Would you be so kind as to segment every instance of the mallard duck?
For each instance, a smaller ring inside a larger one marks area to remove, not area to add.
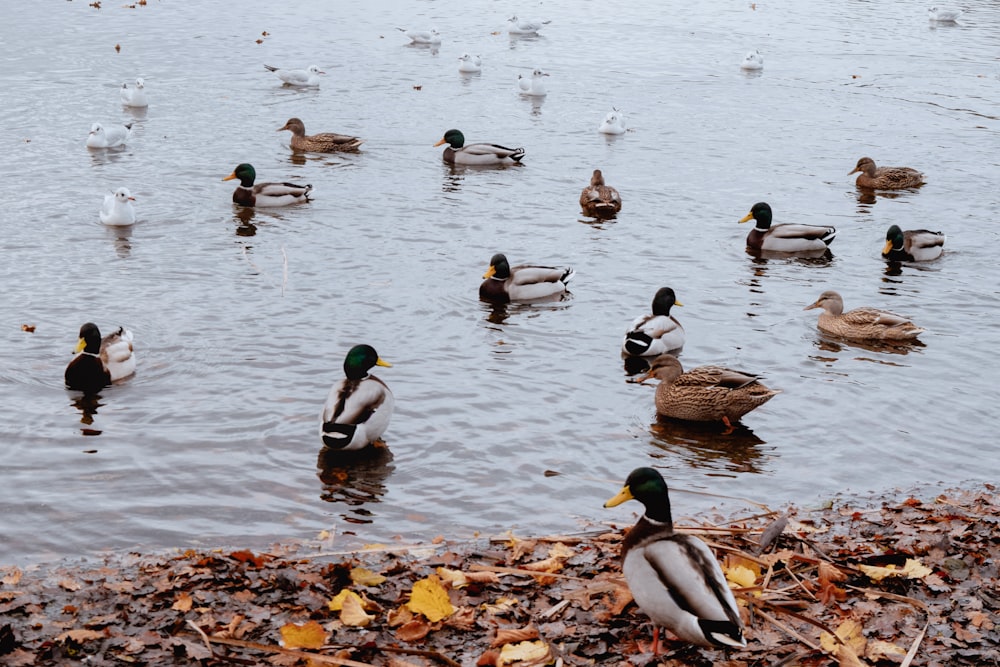
[[[655,402],[657,413],[662,416],[689,421],[721,421],[729,428],[744,415],[767,402],[781,391],[769,388],[760,382],[760,376],[719,366],[710,365],[697,367],[685,372],[679,360],[671,354],[662,354],[654,360],[645,379],[654,377],[660,380],[655,393]]]
[[[388,426],[394,407],[394,398],[392,392],[382,380],[368,373],[373,366],[391,367],[391,364],[382,359],[370,345],[356,345],[350,349],[344,361],[345,378],[332,387],[321,414],[320,425],[320,436],[324,444],[333,450],[344,451],[358,450],[379,439]]]
[[[747,53],[741,63],[741,69],[751,71],[763,69],[763,57],[756,48],[755,50]]]
[[[353,136],[334,133],[323,133],[312,135],[306,135],[303,122],[297,118],[290,118],[283,127],[277,129],[277,131],[289,131],[293,134],[290,143],[293,149],[301,151],[320,152],[357,152],[364,140]]]
[[[515,15],[507,19],[507,29],[509,34],[520,35],[528,35],[535,34],[545,25],[552,21],[547,20],[543,21],[539,20],[530,20],[520,19]]]
[[[474,56],[468,53],[464,53],[459,58],[460,64],[458,70],[462,73],[477,73],[481,72],[482,61],[479,55]]]
[[[856,180],[856,187],[871,189],[892,190],[914,188],[922,185],[924,181],[922,173],[909,167],[877,167],[874,161],[868,157],[861,157],[854,168],[848,175],[860,172]]]
[[[221,180],[226,181],[239,178],[240,184],[233,193],[233,202],[242,206],[263,207],[277,207],[310,201],[311,184],[303,185],[288,183],[269,182],[254,184],[256,174],[253,166],[247,163],[242,163],[236,167],[233,172]]]
[[[674,305],[683,306],[676,298],[674,290],[669,287],[663,287],[657,291],[652,301],[651,314],[641,316],[634,321],[626,334],[622,348],[624,353],[631,356],[656,356],[681,349],[685,341],[684,327],[669,313]]]
[[[123,83],[120,93],[121,101],[124,106],[130,107],[141,108],[148,107],[148,102],[144,86],[144,80],[138,77],[135,81],[135,88],[129,88],[127,83]]]
[[[100,123],[93,123],[86,142],[86,146],[92,148],[112,148],[125,145],[132,135],[132,124],[118,125],[110,126],[106,128]]]
[[[105,195],[100,215],[100,219],[103,224],[111,226],[126,226],[134,224],[136,218],[134,208],[131,202],[135,200],[126,187],[120,187],[115,192]]]
[[[305,69],[284,69],[267,65],[263,65],[268,71],[272,72],[287,85],[301,87],[315,87],[320,85],[319,75],[326,73],[314,64]]]
[[[746,239],[747,247],[754,251],[770,251],[791,253],[825,251],[836,235],[835,227],[798,224],[781,224],[772,226],[772,210],[766,202],[759,202],[754,205],[748,214],[738,221],[744,223],[752,219],[756,221],[755,227],[751,230]]]
[[[441,140],[434,144],[435,147],[448,143],[442,155],[444,161],[451,164],[474,165],[488,166],[493,165],[509,165],[519,161],[524,157],[524,147],[508,148],[497,144],[487,143],[476,143],[465,145],[465,138],[461,131],[454,129],[449,129]]]
[[[946,236],[941,232],[936,232],[922,229],[902,231],[898,225],[892,225],[888,230],[886,236],[886,242],[882,251],[883,258],[890,261],[908,262],[933,260],[941,256]]]
[[[582,190],[580,197],[580,204],[585,214],[594,217],[611,217],[621,210],[622,203],[620,195],[614,187],[606,185],[601,170],[595,168],[589,185]]]
[[[523,75],[519,74],[517,79],[518,89],[522,95],[536,97],[542,97],[548,95],[543,78],[550,75],[538,69],[534,69],[530,78],[528,78]]]
[[[683,640],[711,648],[746,647],[742,621],[736,601],[717,560],[707,545],[696,536],[674,532],[667,485],[660,473],[653,468],[640,467],[630,473],[621,491],[604,504],[605,508],[615,507],[629,500],[637,500],[645,506],[644,514],[626,534],[621,548],[622,570],[637,605],[656,625],[667,629]]]
[[[882,340],[899,341],[912,340],[926,330],[915,325],[908,319],[890,312],[870,307],[860,307],[844,313],[842,296],[834,291],[824,291],[813,305],[806,306],[803,310],[822,308],[824,312],[819,315],[818,328],[824,333],[850,340]]]
[[[66,386],[70,389],[79,390],[89,393],[96,393],[112,382],[133,375],[136,365],[132,347],[133,333],[122,326],[102,339],[100,332],[96,324],[89,322],[81,326],[78,343],[75,349],[76,355],[67,366],[64,376]]]
[[[436,45],[442,42],[440,34],[436,28],[432,28],[425,30],[396,28],[402,32],[410,39],[412,44],[417,44]]]
[[[964,10],[954,7],[939,7],[935,6],[928,9],[928,19],[933,22],[948,23],[957,21]]]
[[[483,276],[484,280],[480,286],[479,293],[481,299],[494,302],[505,303],[513,301],[528,301],[547,298],[563,294],[567,289],[567,284],[574,274],[573,269],[568,267],[557,267],[522,265],[511,267],[505,255],[498,253],[491,258],[489,267]]]
[[[620,135],[626,133],[626,128],[623,113],[617,109],[613,108],[606,116],[604,120],[599,127],[598,132],[610,135]]]

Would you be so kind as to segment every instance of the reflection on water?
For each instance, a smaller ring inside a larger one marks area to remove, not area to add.
[[[692,422],[672,419],[660,416],[649,428],[652,435],[652,444],[670,455],[684,460],[689,467],[706,468],[719,472],[762,474],[768,472],[776,455],[775,448],[762,448],[766,443],[744,424],[736,422],[731,429],[721,422]]]
[[[98,408],[102,406],[100,394],[88,394],[84,393],[73,398],[72,403],[73,407],[80,411],[81,415],[80,423],[84,425],[81,429],[81,433],[86,436],[93,436],[100,435],[102,431],[96,429],[90,428],[94,422],[94,416],[98,413]]]
[[[496,303],[488,301],[481,301],[483,310],[487,312],[485,319],[492,324],[501,325],[513,316],[524,316],[528,318],[538,317],[541,312],[561,310],[568,308],[572,295],[569,291],[547,297],[526,301],[507,303]]]
[[[917,339],[906,341],[860,341],[837,339],[818,333],[814,343],[816,347],[824,351],[837,353],[847,351],[851,348],[858,348],[874,352],[890,354],[905,355],[920,348],[927,347],[924,343]]]
[[[341,516],[347,522],[357,524],[372,523],[374,514],[370,509],[364,508],[366,504],[378,503],[387,490],[386,481],[396,468],[392,463],[394,457],[388,447],[379,442],[361,450],[348,452],[335,450],[322,446],[317,459],[318,476],[322,484],[321,499],[326,502],[343,504],[348,508]]]
[[[115,250],[117,256],[122,259],[127,259],[131,254],[132,249],[131,236],[134,225],[126,226],[106,226],[108,234],[113,238],[113,243]]]
[[[256,207],[236,207],[237,209],[234,218],[237,222],[236,231],[237,236],[241,236],[246,237],[255,235],[258,227],[252,222],[256,215]]]

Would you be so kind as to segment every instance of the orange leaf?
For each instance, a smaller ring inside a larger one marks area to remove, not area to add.
[[[510,628],[497,630],[497,635],[491,643],[491,647],[496,647],[517,642],[521,642],[539,638],[539,633],[536,627],[530,625],[523,628]]]
[[[317,649],[323,647],[327,640],[327,634],[323,627],[316,621],[310,621],[303,624],[288,623],[280,628],[282,638],[281,645],[290,649],[300,648],[311,649]]]
[[[193,605],[193,600],[190,594],[186,592],[183,592],[178,595],[176,600],[172,606],[173,611],[174,610],[185,612],[189,611]]]
[[[76,629],[67,631],[57,636],[56,640],[59,641],[70,639],[78,643],[94,639],[101,639],[105,637],[105,633],[97,631],[84,629]]]
[[[429,634],[431,628],[429,624],[425,619],[415,618],[402,625],[396,632],[396,637],[402,641],[410,643],[421,640]]]

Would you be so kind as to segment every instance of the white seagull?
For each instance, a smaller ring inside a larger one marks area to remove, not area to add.
[[[413,44],[441,44],[441,36],[436,28],[431,28],[428,30],[409,30],[402,28],[397,28],[409,38]]]
[[[526,20],[520,19],[516,15],[510,17],[507,21],[508,34],[516,34],[525,35],[538,34],[536,32],[551,21]]]
[[[100,218],[102,223],[109,226],[128,226],[134,224],[136,219],[134,207],[131,202],[135,200],[128,189],[124,187],[120,187],[113,193],[106,194],[100,213]]]
[[[265,64],[264,67],[269,71],[273,72],[287,85],[303,87],[312,87],[319,86],[320,82],[319,75],[326,73],[314,64],[305,69],[283,69],[271,66]]]
[[[940,22],[944,23],[949,22],[954,22],[959,18],[962,13],[961,9],[954,7],[939,7],[935,6],[930,8],[928,11],[929,20],[933,22]]]
[[[116,125],[106,128],[100,123],[93,123],[86,142],[86,146],[90,148],[111,148],[125,145],[132,135],[132,124],[120,125]]]
[[[138,77],[135,81],[135,88],[129,88],[127,83],[123,83],[120,93],[122,104],[128,107],[134,107],[139,108],[148,107],[148,102],[144,87],[144,80]]]
[[[624,134],[626,130],[623,113],[614,107],[606,116],[599,128],[599,132],[608,135],[619,135]]]
[[[543,78],[550,75],[538,69],[533,70],[530,80],[519,73],[517,82],[520,93],[524,95],[539,97],[547,95],[547,93]]]
[[[468,53],[464,53],[459,59],[460,63],[459,68],[459,72],[466,73],[477,73],[481,72],[481,59],[479,55],[472,56]]]
[[[763,69],[763,58],[757,49],[747,53],[742,62],[740,67],[744,70],[759,70]]]

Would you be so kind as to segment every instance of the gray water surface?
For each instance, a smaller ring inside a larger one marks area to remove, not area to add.
[[[281,3],[178,3],[160,0],[138,7],[80,1],[26,4],[5,28],[2,68],[3,182],[0,469],[1,561],[33,561],[114,549],[236,544],[254,547],[334,531],[339,545],[502,531],[566,533],[594,520],[626,520],[629,514],[600,508],[634,466],[656,464],[674,487],[749,498],[777,506],[850,490],[999,478],[995,439],[998,278],[1000,5],[973,1],[958,25],[931,25],[923,2],[693,3],[680,14],[660,3],[555,1],[526,8],[459,2]],[[628,384],[619,353],[623,332],[663,284],[675,287],[688,340],[680,358],[687,368],[715,362],[763,374],[781,393],[734,430],[656,422],[652,386]],[[394,367],[377,370],[397,396],[384,459],[343,470],[318,469],[317,416],[350,346],[370,342]],[[900,312],[927,329],[919,346],[890,351],[836,343],[817,334],[816,311],[802,312],[826,288],[841,291],[848,308],[869,304]],[[139,370],[89,405],[63,386],[62,374],[84,321],[133,329]],[[479,279],[498,250],[512,261],[574,266],[571,298],[560,303],[495,309],[477,299]],[[748,225],[735,224],[758,201],[768,201],[780,222],[834,225],[840,230],[828,259],[758,259],[744,252]],[[315,201],[281,210],[241,210],[230,203],[234,183],[221,181],[240,161],[254,164],[260,179],[312,182]],[[452,126],[474,139],[526,147],[522,168],[450,169],[432,145]],[[891,224],[947,232],[946,254],[938,262],[888,271],[878,254]],[[895,196],[860,197],[847,173],[862,155],[923,170],[927,185]],[[367,140],[360,155],[294,155],[279,128],[293,115],[309,130],[356,134]],[[621,192],[625,205],[617,220],[598,223],[582,217],[576,200],[595,167]],[[139,222],[127,230],[106,229],[97,218],[104,192],[125,185],[135,196]],[[135,122],[135,138],[122,150],[88,151],[83,141],[94,122]],[[262,65],[319,66],[327,72],[319,89],[288,89]],[[552,20],[537,37],[511,38],[503,30],[508,10]],[[537,67],[549,73],[547,98],[533,101],[516,94],[515,79]],[[151,102],[147,112],[122,109],[117,88],[143,76]],[[440,48],[412,47],[395,27],[435,27],[445,38]],[[624,110],[630,132],[609,139],[596,130],[612,106]],[[688,516],[718,501],[675,493],[675,512]],[[462,77],[457,58],[465,51],[483,56],[482,74]],[[741,73],[738,63],[754,47],[766,58],[762,73]]]

